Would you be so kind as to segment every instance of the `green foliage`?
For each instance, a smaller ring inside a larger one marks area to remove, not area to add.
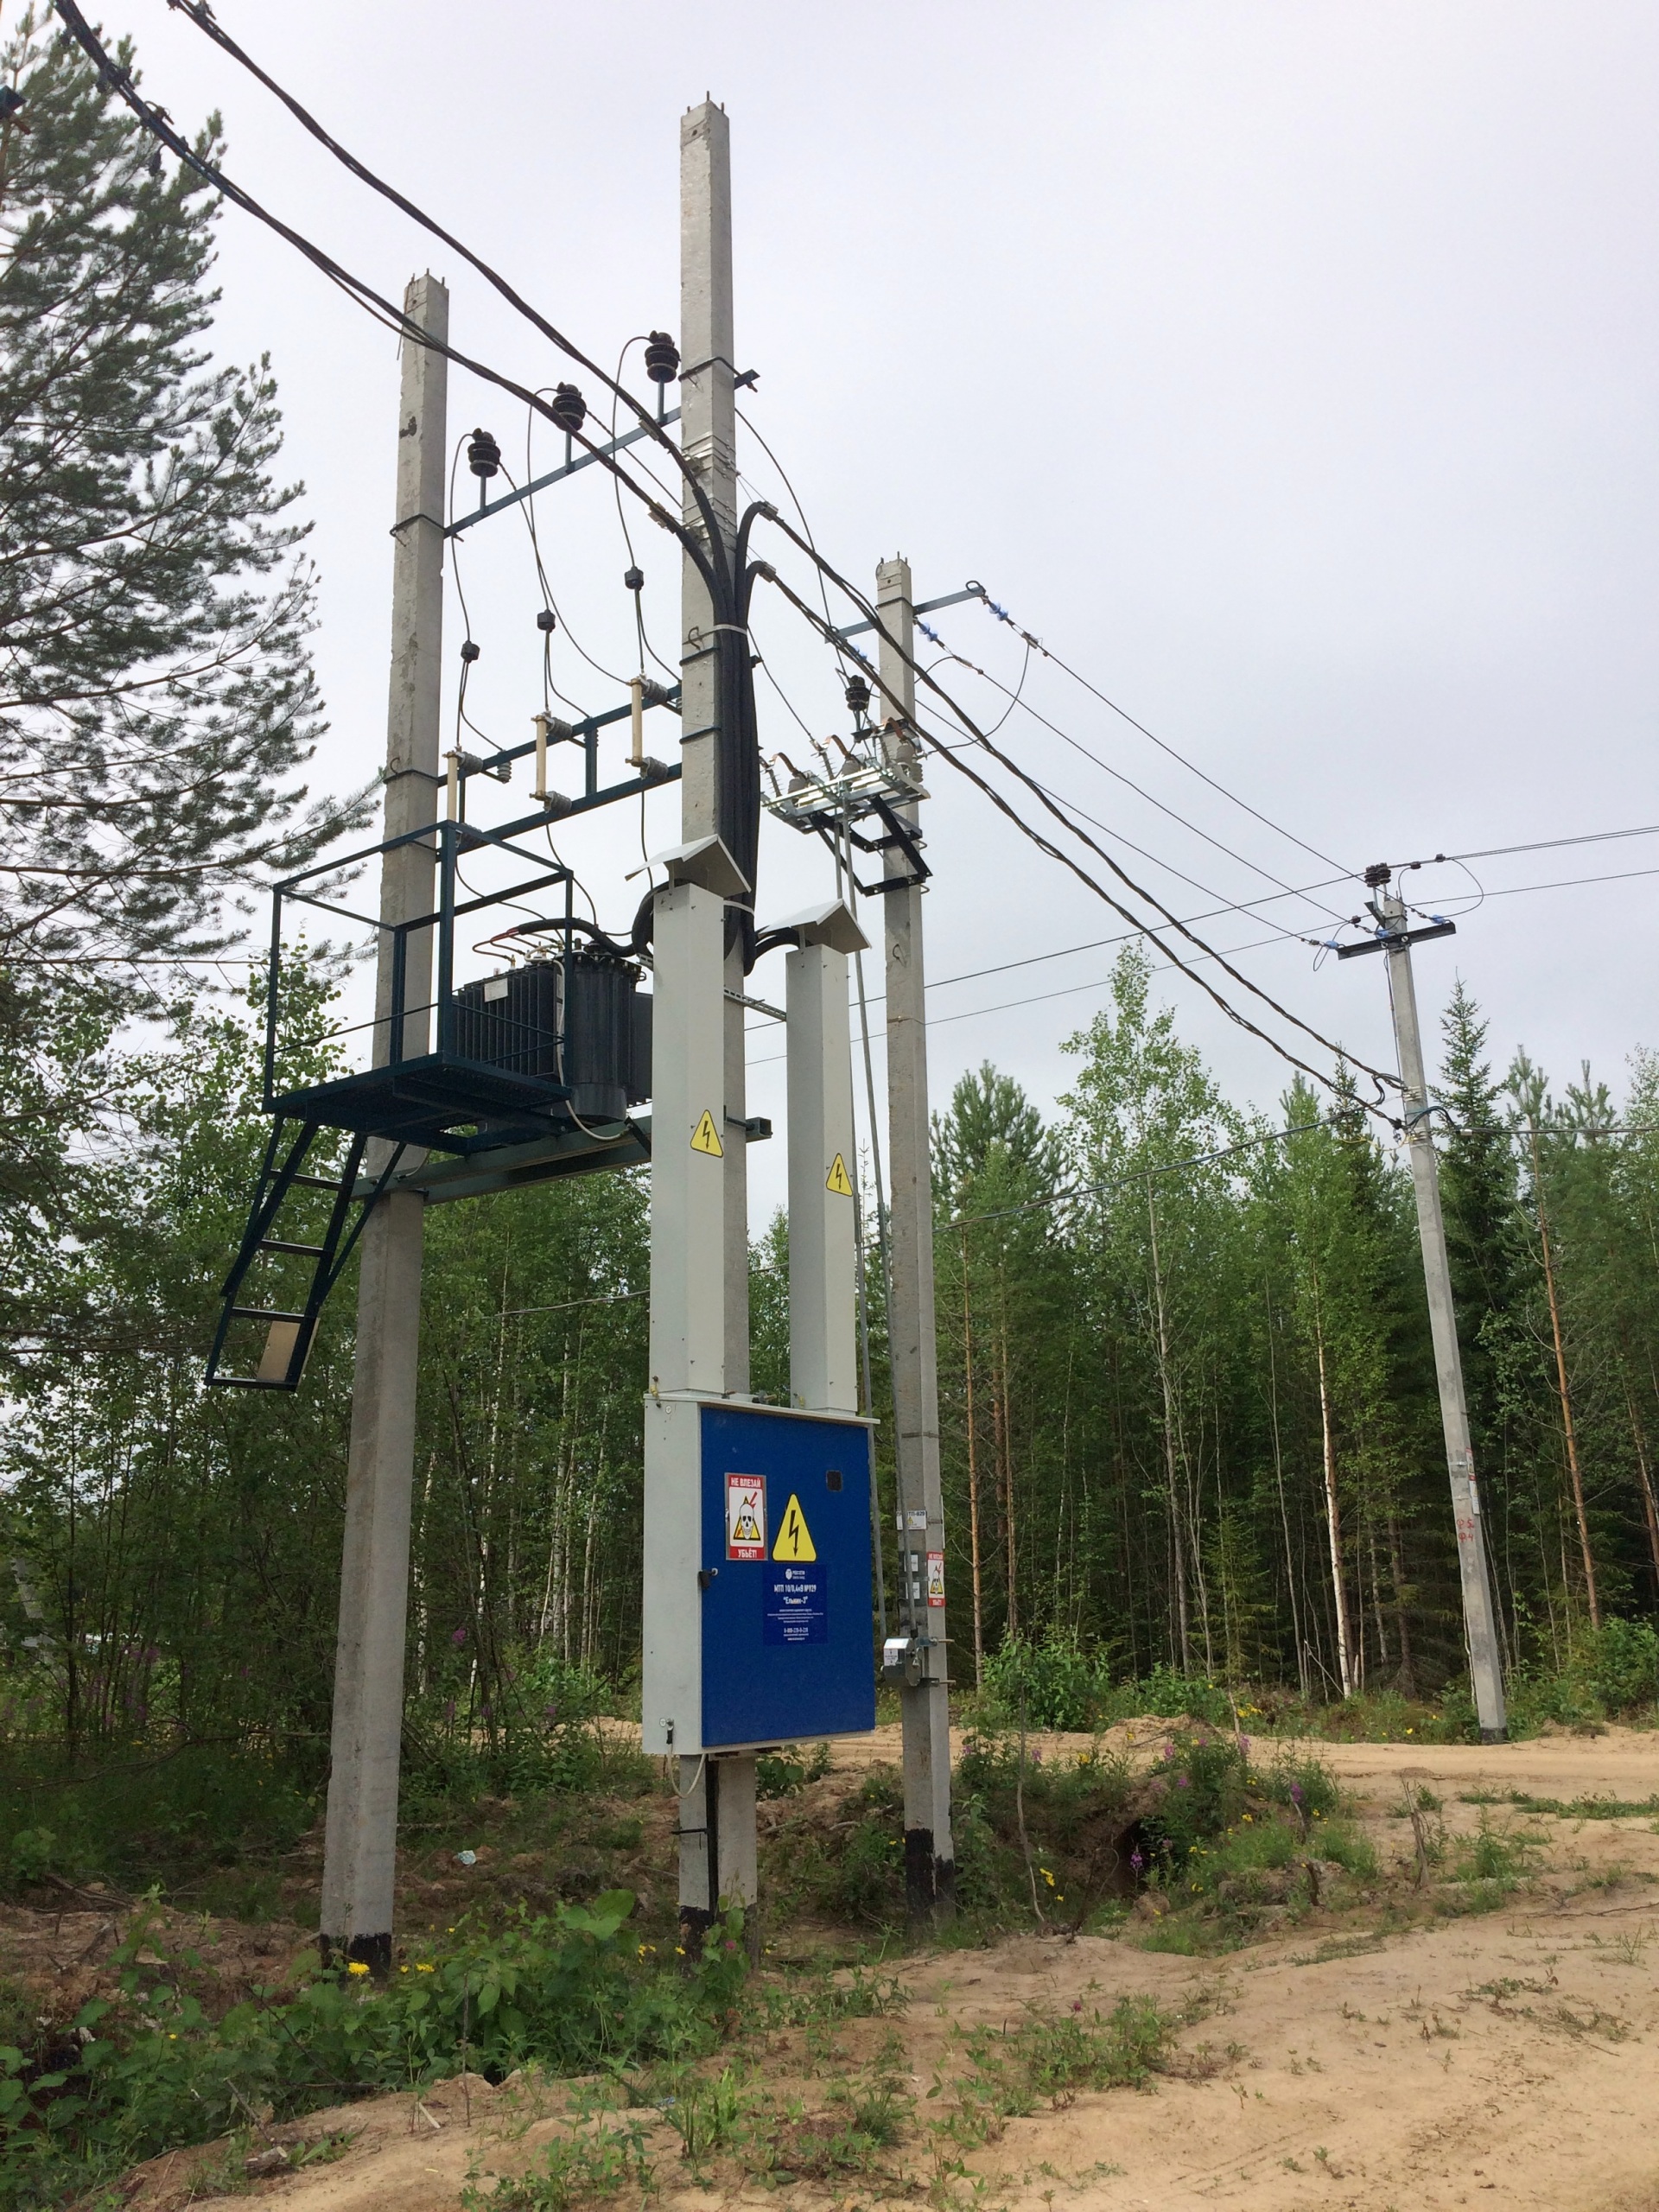
[[[260,1994],[214,2023],[166,1965],[144,1964],[157,1931],[143,1915],[123,1946],[120,2000],[85,2005],[73,2024],[74,2037],[47,2065],[16,2046],[0,2051],[0,2112],[10,2122],[0,2142],[0,2204],[23,2212],[56,2195],[71,2195],[146,2157],[226,2133],[248,2107],[267,2104],[286,2117],[356,2090],[414,2087],[467,2065],[496,2080],[521,2065],[567,2075],[709,2050],[730,2024],[747,1972],[741,1914],[728,1915],[692,1974],[649,1967],[624,1933],[634,1899],[624,1891],[537,1917],[521,1911],[488,1930],[463,1922],[452,1948],[404,1963],[383,1989],[356,1972],[319,1974],[287,2002]]]
[[[26,1889],[50,1874],[78,1883],[99,1878],[138,1891],[158,1881],[175,1891],[200,1880],[212,1871],[264,1860],[291,1847],[312,1824],[321,1804],[316,1759],[232,1746],[184,1746],[171,1754],[147,1758],[112,1752],[107,1765],[91,1770],[70,1766],[61,1749],[49,1742],[16,1742],[0,1751],[0,1877],[10,1889]]]
[[[1000,2135],[1007,2119],[1029,2115],[1045,2100],[1058,2108],[1071,2104],[1080,2091],[1143,2086],[1166,2065],[1176,2034],[1192,2013],[1173,2013],[1147,1996],[1124,1995],[1108,2013],[1085,2009],[1080,1999],[1063,2015],[1031,2005],[1020,2022],[1006,2028],[976,2030],[966,2040],[972,2070],[951,2085],[951,2104],[936,2126],[938,2133],[963,2149],[971,2150]],[[941,2081],[928,2094],[936,2098],[945,2093]]]
[[[574,2212],[574,2208],[613,2197],[626,2188],[648,2196],[654,2186],[654,2169],[649,2158],[646,2129],[637,2116],[606,2120],[581,2133],[556,2139],[546,2146],[535,2167],[524,2176],[499,2179],[487,2193],[474,2182],[462,2189],[461,2202],[466,2212]]]
[[[1230,1828],[1245,1810],[1249,1774],[1247,1757],[1235,1738],[1198,1732],[1173,1735],[1150,1769],[1154,1782],[1160,1786],[1155,1808],[1143,1825],[1168,1862],[1179,1866],[1194,1847],[1209,1841]]]
[[[1002,1717],[1014,1723],[1023,1717],[1032,1728],[1084,1732],[1093,1726],[1102,1702],[1103,1688],[1097,1660],[1084,1653],[1076,1637],[1056,1634],[1034,1645],[1017,1635],[1007,1637],[986,1664],[983,1689]]]
[[[9,853],[64,872],[14,878],[0,951],[144,953],[227,941],[219,909],[226,872],[297,867],[342,824],[342,810],[306,807],[295,779],[323,728],[304,641],[313,619],[311,575],[295,556],[304,531],[287,518],[300,488],[276,481],[281,423],[267,363],[249,371],[210,367],[201,345],[218,296],[209,285],[218,200],[188,168],[149,162],[153,141],[79,51],[30,11],[16,26],[0,67],[22,95],[23,127],[7,127],[0,159],[10,234],[0,288],[0,603],[6,671],[0,731],[9,805]],[[194,142],[209,159],[224,151],[211,120]]]
[[[1282,1751],[1256,1779],[1257,1785],[1269,1800],[1291,1810],[1295,1817],[1305,1821],[1314,1817],[1332,1818],[1341,1811],[1344,1801],[1340,1787],[1332,1769],[1316,1756]]]
[[[778,1753],[763,1754],[757,1759],[757,1796],[762,1798],[777,1798],[794,1795],[808,1784],[823,1779],[830,1770],[831,1757],[830,1744],[822,1741],[809,1753],[802,1755],[798,1745],[784,1745]]]
[[[1615,1618],[1604,1621],[1599,1628],[1583,1630],[1574,1652],[1574,1670],[1608,1714],[1617,1716],[1659,1700],[1659,1634],[1651,1622]]]

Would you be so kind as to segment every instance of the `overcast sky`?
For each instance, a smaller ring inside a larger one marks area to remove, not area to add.
[[[1185,916],[1393,861],[1656,823],[1659,186],[1659,22],[1651,7],[1429,0],[1116,4],[613,7],[423,0],[217,0],[218,17],[349,144],[499,267],[596,359],[652,327],[677,327],[678,118],[709,90],[732,118],[740,362],[762,372],[749,407],[832,560],[862,582],[883,554],[906,552],[924,599],[982,578],[999,603],[1152,732],[1281,830],[1235,805],[1049,664],[1033,659],[1023,697],[1104,765],[1015,709],[1001,738],[1036,775],[1108,825],[1124,864]],[[221,222],[222,348],[273,357],[322,585],[318,658],[333,722],[325,779],[364,781],[383,751],[397,369],[392,340],[283,245],[231,209]],[[1659,868],[1659,836],[1472,861],[1485,904],[1417,960],[1427,1019],[1461,972],[1489,1014],[1498,1063],[1522,1044],[1562,1083],[1586,1057],[1617,1088],[1631,1047],[1659,1041],[1652,981],[1656,876],[1507,896],[1510,887]],[[453,339],[535,385],[574,373],[461,266],[354,181],[163,0],[107,0],[105,26],[135,36],[148,91],[181,120],[222,111],[233,175],[388,294],[429,264],[453,286]],[[938,979],[1109,937],[1122,926],[942,766],[931,772],[929,969]],[[1068,1080],[1060,1041],[1103,1002],[1109,946],[938,988],[931,995],[933,1096],[988,1056],[1047,1105]],[[1392,1065],[1380,963],[1323,962],[1303,943],[1360,906],[1355,880],[1201,925],[1255,982],[1363,1058]],[[535,586],[523,526],[504,518],[467,540],[462,577],[482,654],[471,703],[489,734],[518,742],[540,698]],[[593,470],[539,503],[543,547],[563,609],[596,660],[621,673],[636,662],[616,507]],[[1235,1096],[1271,1109],[1289,1071],[1179,976],[1160,982]],[[771,669],[815,730],[846,728],[832,666],[786,607],[760,602],[755,631]],[[638,816],[568,841],[603,917],[626,919]],[[937,618],[948,646],[1017,686],[1020,643],[973,604]],[[762,917],[794,909],[829,861],[769,829],[759,901]],[[675,657],[677,563],[652,525],[633,524],[654,642]],[[457,376],[451,429],[486,425],[521,460],[522,410]],[[1443,913],[1474,906],[1471,877],[1448,865],[1410,877],[1410,897]],[[561,637],[561,681],[590,710],[620,697]],[[782,1112],[777,1032],[754,1036],[753,1107]],[[758,1205],[780,1193],[782,1145],[756,1157]],[[762,678],[766,745],[799,736]],[[652,801],[652,845],[674,842],[677,799]],[[782,494],[752,439],[740,461],[760,491]],[[1008,703],[955,669],[975,712]],[[452,678],[462,627],[452,601],[445,652]]]

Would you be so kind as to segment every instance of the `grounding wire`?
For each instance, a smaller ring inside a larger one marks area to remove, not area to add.
[[[1381,1093],[1384,1084],[1401,1089],[1400,1078],[1358,1060],[1292,1013],[1236,968],[1138,884],[1087,834],[1065,819],[1022,770],[987,739],[950,696],[905,652],[863,594],[823,561],[774,511],[768,518],[815,561],[872,621],[879,633],[944,702],[949,709],[987,752],[1039,796],[1044,806],[1087,848],[1096,854],[1134,894],[1144,899],[1202,952],[1217,961],[1224,972],[1286,1020],[1339,1058],[1370,1077]],[[943,755],[1039,849],[1065,868],[1122,918],[1146,933],[1176,968],[1187,974],[1232,1021],[1317,1083],[1334,1089],[1332,1078],[1292,1052],[1238,1009],[1169,948],[1156,932],[1103,887],[1078,862],[1023,819],[1006,798],[953,752]],[[760,569],[816,628],[829,630],[830,626],[767,565]],[[860,659],[895,709],[899,706],[872,663],[861,653]],[[1382,1106],[1365,1102],[1368,1109],[1389,1120]]]

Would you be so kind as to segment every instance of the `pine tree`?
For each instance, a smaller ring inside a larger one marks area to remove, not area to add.
[[[304,639],[312,621],[313,578],[297,550],[305,529],[289,518],[300,488],[274,480],[280,421],[267,361],[249,371],[212,365],[201,342],[219,295],[209,287],[215,205],[192,173],[164,168],[143,130],[77,49],[47,37],[27,14],[0,62],[22,99],[0,148],[0,801],[11,881],[0,935],[0,967],[130,958],[225,943],[226,891],[261,863],[297,864],[336,823],[295,784],[323,728]],[[217,123],[210,120],[197,143],[216,151]]]
[[[1460,978],[1442,1019],[1444,1057],[1440,1095],[1449,1114],[1436,1131],[1447,1248],[1476,1465],[1483,1478],[1502,1467],[1503,1455],[1503,1395],[1494,1346],[1516,1302],[1519,1252],[1516,1233],[1517,1192],[1515,1155],[1499,1089],[1485,1056],[1488,1026]]]

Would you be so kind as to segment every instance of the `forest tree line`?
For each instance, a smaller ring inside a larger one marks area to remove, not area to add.
[[[966,1689],[1008,1640],[1075,1642],[1123,1680],[1163,1667],[1230,1683],[1284,1683],[1318,1700],[1381,1687],[1432,1695],[1464,1669],[1455,1548],[1410,1183],[1388,1125],[1298,1084],[1272,1122],[1234,1107],[1150,992],[1147,960],[1133,948],[1119,959],[1107,1008],[1068,1043],[1077,1072],[1051,1119],[990,1065],[963,1078],[934,1122],[939,1355],[955,1679]],[[263,1145],[254,1015],[192,1000],[146,1052],[104,1039],[102,1077],[121,1098],[120,1143],[82,1171],[81,1236],[50,1257],[63,1329],[12,1359],[0,1458],[11,1587],[5,1592],[10,1726],[90,1743],[163,1732],[321,1745],[329,1710],[353,1345],[353,1287],[337,1291],[297,1397],[204,1391],[201,1359]],[[410,1736],[435,1745],[567,1716],[600,1680],[625,1691],[638,1662],[648,1189],[641,1173],[591,1177],[429,1211],[410,1625]],[[1524,1058],[1495,1077],[1477,1007],[1459,985],[1446,1010],[1438,1141],[1485,1528],[1509,1668],[1560,1669],[1586,1624],[1653,1611],[1659,1573],[1650,1442],[1659,1415],[1653,1299],[1659,1201],[1659,1065],[1638,1054],[1622,1103],[1586,1077],[1556,1095]],[[787,1394],[786,1230],[779,1218],[756,1243],[751,1282],[756,1391]],[[879,1253],[867,1265],[876,1414],[887,1389]],[[892,1539],[883,1545],[890,1609],[899,1603]],[[883,1429],[884,1527],[895,1504]]]
[[[316,610],[298,486],[283,480],[275,379],[211,359],[214,200],[188,168],[164,160],[79,50],[25,9],[0,55],[17,100],[0,122],[0,805],[8,839],[0,940],[0,1724],[13,1735],[79,1746],[155,1738],[327,1745],[349,1415],[354,1285],[337,1289],[296,1398],[205,1391],[201,1368],[269,1131],[257,1102],[258,973],[243,1007],[190,981],[246,946],[243,890],[306,864],[372,818],[375,793],[315,797],[303,784],[325,725],[308,644]],[[1125,1679],[1162,1667],[1332,1698],[1382,1684],[1433,1693],[1463,1669],[1455,1556],[1414,1216],[1393,1131],[1353,1096],[1293,1089],[1270,1119],[1234,1105],[1150,995],[1146,958],[1128,951],[1102,1014],[1070,1043],[1075,1078],[1046,1118],[1010,1072],[987,1067],[961,1081],[936,1118],[939,1361],[955,1679],[965,1688],[1012,1646],[1076,1644]],[[638,1660],[647,1188],[635,1173],[430,1209],[428,1227],[410,1625],[410,1735],[418,1748],[541,1726],[629,1679]],[[1459,987],[1445,1012],[1438,1136],[1486,1540],[1510,1669],[1560,1669],[1586,1625],[1653,1611],[1659,1580],[1654,1481],[1659,1071],[1639,1052],[1618,1101],[1586,1074],[1557,1090],[1523,1058],[1494,1071],[1478,1007]],[[751,1285],[756,1390],[787,1393],[786,1232],[775,1222],[757,1239]],[[289,1002],[294,1075],[339,976],[321,953]],[[887,1406],[880,1253],[865,1252],[873,1408]],[[893,1529],[890,1425],[879,1441],[886,1531]]]

